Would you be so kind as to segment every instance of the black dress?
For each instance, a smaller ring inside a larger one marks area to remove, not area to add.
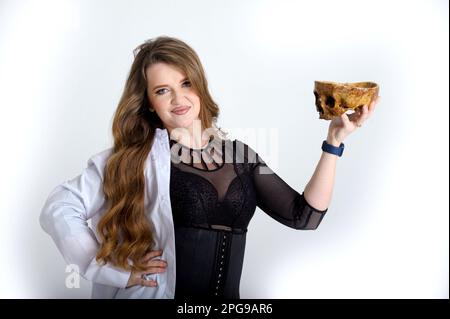
[[[241,141],[216,138],[211,138],[207,146],[202,149],[190,149],[170,139],[172,157],[170,184],[170,192],[175,231],[176,259],[176,285],[175,298],[212,297],[236,299],[240,298],[239,287],[243,263],[247,228],[257,206],[274,219],[285,225],[296,229],[311,230],[318,227],[327,210],[320,211],[309,205],[302,195],[293,189],[271,170],[253,150]]]

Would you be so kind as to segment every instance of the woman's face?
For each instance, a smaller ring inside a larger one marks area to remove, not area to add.
[[[192,87],[190,82],[180,70],[173,66],[165,63],[160,62],[154,64],[147,68],[146,75],[148,80],[147,85],[147,91],[150,104],[154,109],[166,128],[170,131],[175,128],[183,127],[188,128],[192,126],[194,120],[198,120],[200,109],[200,99]]]

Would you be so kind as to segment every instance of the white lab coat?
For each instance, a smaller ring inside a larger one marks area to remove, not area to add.
[[[163,253],[161,259],[166,260],[168,264],[166,272],[151,275],[151,279],[155,279],[158,283],[158,287],[145,287],[138,285],[129,288],[125,288],[131,273],[108,264],[102,266],[96,262],[95,258],[99,245],[99,238],[96,230],[97,224],[106,210],[106,204],[102,188],[104,167],[113,148],[110,148],[92,156],[87,162],[87,166],[78,176],[59,185],[51,192],[41,212],[40,219],[41,226],[53,239],[67,263],[78,267],[82,276],[88,280],[92,281],[92,298],[174,298],[176,269],[175,258],[175,245],[174,230],[169,191],[170,175],[170,151],[167,130],[157,128],[155,136],[155,140],[146,162],[145,171],[145,208],[148,218],[154,226],[155,250],[162,249]],[[91,219],[91,227],[86,223]]]

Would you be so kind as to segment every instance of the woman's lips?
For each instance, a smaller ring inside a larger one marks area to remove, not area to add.
[[[189,106],[186,106],[182,107],[178,107],[173,110],[172,109],[172,113],[176,114],[177,115],[182,115],[186,113],[187,113],[190,108]]]

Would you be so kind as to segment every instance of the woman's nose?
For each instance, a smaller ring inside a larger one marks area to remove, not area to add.
[[[182,93],[179,91],[173,90],[172,93],[172,104],[177,105],[182,104]]]

